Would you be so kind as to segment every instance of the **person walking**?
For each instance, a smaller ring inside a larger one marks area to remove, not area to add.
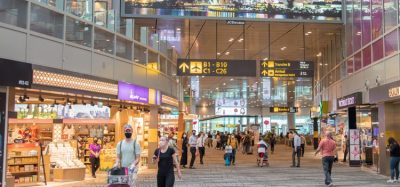
[[[203,132],[200,132],[199,136],[197,140],[197,148],[199,152],[200,156],[200,164],[202,165],[204,164],[203,160],[205,153],[205,148],[206,138]]]
[[[188,149],[187,144],[188,146],[188,139],[187,134],[185,131],[182,136],[182,153],[181,157],[180,164],[183,168],[186,168],[187,163]]]
[[[178,156],[174,149],[170,147],[168,142],[169,140],[165,137],[161,137],[160,140],[159,144],[159,148],[155,150],[153,157],[153,162],[156,161],[158,165],[157,180],[157,186],[160,187],[173,187],[175,182],[174,167],[174,163],[176,167],[178,174],[178,178],[181,179],[182,175],[179,165],[177,160]]]
[[[236,165],[235,164],[236,153],[238,148],[238,143],[236,138],[234,134],[232,134],[228,140],[228,144],[226,145],[230,145],[232,149],[232,157],[231,161],[232,165]]]
[[[290,167],[300,167],[300,163],[301,149],[301,139],[299,135],[298,135],[296,131],[295,130],[293,134],[292,149],[293,147],[292,156],[292,166]],[[297,157],[297,166],[296,164],[295,157]]]
[[[271,138],[270,139],[271,153],[272,155],[274,153],[274,149],[276,142],[275,134],[272,134]]]
[[[196,169],[192,166],[194,166],[195,158],[196,160],[197,150],[197,140],[196,131],[194,130],[193,129],[191,137],[189,138],[189,142],[191,155],[191,159],[189,168],[192,169]]]
[[[92,175],[93,178],[96,178],[96,172],[100,166],[100,157],[101,146],[100,139],[95,138],[93,143],[89,145],[90,155],[89,157],[91,165]]]
[[[325,178],[325,184],[328,186],[333,186],[331,175],[332,171],[332,166],[335,158],[336,152],[336,143],[333,138],[331,133],[330,132],[326,132],[325,136],[326,136],[319,144],[318,148],[315,153],[315,156],[320,152],[322,156],[322,162]]]
[[[288,136],[289,140],[289,142],[288,146],[292,146],[293,144],[293,142],[294,134],[291,130]]]
[[[211,133],[212,132],[208,132],[207,139],[207,144],[208,148],[212,148],[213,146],[213,137]]]
[[[301,140],[301,157],[304,157],[305,147],[306,139],[304,135],[303,134],[300,136]]]
[[[216,139],[215,137],[216,141],[216,149],[220,149],[221,147],[221,136],[219,130],[216,135]]]
[[[398,142],[392,137],[391,136],[388,140],[389,145],[388,146],[388,150],[390,153],[390,169],[391,179],[386,182],[388,183],[392,183],[399,182],[399,172],[400,154],[400,147]],[[397,178],[394,178],[395,177]]]
[[[346,162],[347,156],[349,152],[350,145],[349,145],[350,143],[349,139],[347,135],[345,135],[344,138],[344,142],[342,148],[344,152],[343,162]]]

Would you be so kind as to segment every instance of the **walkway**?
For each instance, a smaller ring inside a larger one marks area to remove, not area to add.
[[[206,154],[205,165],[200,165],[198,157],[195,165],[196,169],[183,169],[183,180],[177,181],[175,186],[180,187],[217,187],[221,186],[228,187],[247,187],[284,186],[302,186],[306,187],[317,186],[324,186],[320,156],[313,156],[314,151],[307,147],[305,156],[301,161],[301,168],[291,168],[291,148],[281,145],[276,147],[275,154],[270,155],[270,167],[266,167],[260,168],[256,166],[256,159],[255,155],[244,155],[240,153],[237,154],[237,162],[236,166],[227,167],[223,165],[223,151],[211,149],[206,150]],[[334,164],[333,175],[334,186],[369,186],[373,187],[380,186],[400,186],[400,184],[386,184],[387,178],[370,171],[365,171],[358,167],[349,167],[343,164]],[[138,179],[138,187],[156,187],[156,170],[152,169],[148,169],[140,171]],[[82,186],[89,187],[106,186],[106,174],[99,174],[97,179],[90,179],[84,182],[76,183],[72,183],[64,186]]]

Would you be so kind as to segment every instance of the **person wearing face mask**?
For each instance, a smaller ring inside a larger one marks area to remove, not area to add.
[[[186,168],[187,162],[188,149],[187,144],[188,146],[188,139],[186,131],[182,136],[182,153],[181,157],[180,164],[183,168]]]
[[[92,144],[89,145],[90,155],[90,160],[92,172],[92,177],[95,178],[96,178],[96,172],[100,166],[100,157],[99,159],[101,147],[100,140],[96,138],[95,138]]]
[[[117,157],[115,165],[115,167],[117,166],[126,167],[130,169],[131,170],[136,169],[139,163],[140,159],[141,148],[137,140],[132,138],[132,134],[133,130],[132,126],[128,124],[124,125],[125,139],[119,142],[116,147]]]
[[[178,178],[181,179],[182,175],[178,162],[177,158],[177,154],[174,149],[169,146],[168,143],[168,139],[165,137],[161,137],[160,140],[159,144],[159,148],[155,150],[153,157],[153,162],[157,162],[158,166],[157,179],[157,186],[160,187],[173,187],[175,182],[174,169],[174,163],[176,167],[178,174]]]
[[[191,154],[190,169],[196,169],[193,167],[195,160],[197,153],[198,155],[197,150],[197,140],[196,131],[194,130],[193,129],[192,134],[189,139],[190,150]]]

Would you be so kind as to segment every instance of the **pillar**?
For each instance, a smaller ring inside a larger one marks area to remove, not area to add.
[[[150,106],[150,114],[149,130],[149,134],[148,153],[148,163],[151,163],[152,157],[154,152],[158,147],[158,143],[159,139],[158,134],[158,128],[159,122],[158,107],[156,106]],[[155,164],[148,164],[148,167],[153,169],[157,167],[156,166]]]
[[[287,88],[287,106],[290,107],[295,107],[295,81],[288,81]],[[289,130],[293,130],[296,129],[295,120],[295,113],[287,113],[287,118],[288,128]]]
[[[181,144],[182,146],[182,136],[185,131],[186,133],[185,125],[184,116],[184,112],[181,110],[179,111],[178,122],[178,133],[177,138],[178,140],[177,142],[178,148]],[[180,107],[178,108],[180,109],[184,108],[183,107],[183,102],[179,102]]]
[[[351,138],[350,130],[354,129],[357,130],[357,111],[356,107],[349,107],[348,110],[348,120],[349,132],[346,134],[348,134],[348,138]],[[358,161],[349,159],[349,162],[350,166],[361,166],[361,162],[360,160]],[[350,148],[349,152],[351,152],[352,148],[352,145],[350,141]],[[359,147],[359,150],[361,150],[361,147]],[[350,159],[350,154],[348,156]],[[360,144],[361,146],[361,141]]]
[[[378,103],[378,108],[379,128],[380,134],[378,138],[379,142],[379,166],[380,174],[386,175],[390,175],[389,169],[389,165],[390,155],[388,151],[387,153],[386,147],[388,143],[388,138],[391,137],[395,138],[398,142],[400,139],[400,130],[398,127],[398,123],[400,119],[399,111],[400,107],[394,104],[390,103]]]

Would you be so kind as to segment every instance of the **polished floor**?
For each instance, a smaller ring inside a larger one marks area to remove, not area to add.
[[[261,168],[256,166],[256,159],[255,155],[244,155],[240,153],[237,154],[237,165],[228,167],[224,166],[223,157],[223,151],[212,149],[206,149],[205,165],[199,165],[199,159],[196,160],[195,169],[183,169],[183,179],[176,181],[175,186],[180,187],[215,187],[213,186],[236,187],[240,186],[247,187],[282,186],[302,186],[306,187],[315,186],[325,186],[323,180],[323,175],[320,157],[313,155],[314,151],[309,147],[306,148],[306,154],[301,159],[301,168],[291,168],[291,149],[283,145],[276,146],[275,154],[270,156],[270,166]],[[396,184],[386,184],[387,177],[378,174],[372,169],[356,167],[350,167],[343,163],[335,163],[333,170],[333,180],[334,186],[369,186],[373,187],[380,186],[400,186],[400,183]],[[137,186],[142,187],[151,187],[156,186],[156,170],[152,169],[141,170],[138,177]],[[105,174],[99,174],[97,179],[89,179],[83,182],[77,183],[69,183],[62,186],[85,186],[89,187],[100,186],[106,186],[106,178]],[[55,183],[51,186],[58,184]]]

